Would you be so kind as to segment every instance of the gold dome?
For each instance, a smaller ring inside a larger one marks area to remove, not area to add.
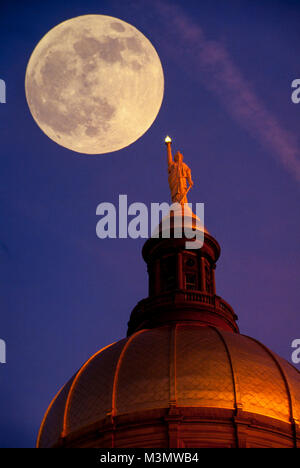
[[[290,428],[292,441],[294,431],[298,432],[300,416],[300,374],[298,370],[255,340],[246,336],[221,330],[214,327],[194,324],[177,323],[148,330],[140,330],[129,337],[106,347],[91,357],[60,391],[49,406],[41,425],[37,443],[37,447],[52,447],[90,427],[101,427],[101,422],[113,417],[116,422],[123,415],[136,415],[141,411],[175,408],[200,408],[215,412],[219,409],[226,410],[233,415],[238,411],[251,421],[263,418],[265,426],[283,425]]]

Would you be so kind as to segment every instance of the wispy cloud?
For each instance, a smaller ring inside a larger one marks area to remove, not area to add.
[[[194,76],[198,76],[201,83],[217,96],[234,120],[262,144],[282,165],[296,180],[300,182],[300,151],[297,138],[294,134],[286,130],[258,96],[250,83],[233,60],[223,42],[207,39],[201,27],[185,14],[182,8],[160,0],[154,3],[158,16],[165,26],[166,36],[164,47],[168,48],[168,53],[175,54],[179,62],[184,56],[190,66],[190,71]]]

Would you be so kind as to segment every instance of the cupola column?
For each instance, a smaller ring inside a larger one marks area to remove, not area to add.
[[[205,270],[204,259],[202,255],[200,258],[200,272],[201,270],[200,279],[200,287],[201,291],[205,291]]]
[[[183,257],[181,252],[180,251],[177,255],[177,279],[178,289],[183,289],[184,287],[183,267]]]

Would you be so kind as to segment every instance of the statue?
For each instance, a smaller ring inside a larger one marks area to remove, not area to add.
[[[193,185],[193,182],[191,178],[191,171],[189,167],[183,162],[183,155],[178,151],[175,155],[173,160],[171,149],[171,138],[166,136],[165,142],[167,146],[168,170],[168,179],[171,195],[172,203],[179,203],[182,205],[187,202],[187,194],[190,189]],[[189,185],[187,188],[187,182],[188,181]]]

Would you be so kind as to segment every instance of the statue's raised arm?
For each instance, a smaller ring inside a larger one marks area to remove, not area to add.
[[[172,141],[170,137],[166,137],[165,141],[167,148],[168,176],[168,180],[171,193],[172,202],[175,203],[176,202],[182,205],[188,201],[186,196],[188,192],[193,185],[190,168],[183,162],[183,155],[179,151],[175,154],[173,162],[171,147],[171,143]],[[189,187],[187,187],[187,180],[189,184]]]
[[[173,160],[171,148],[171,139],[168,135],[165,139],[165,141],[167,148],[167,154],[168,170],[173,162]]]

